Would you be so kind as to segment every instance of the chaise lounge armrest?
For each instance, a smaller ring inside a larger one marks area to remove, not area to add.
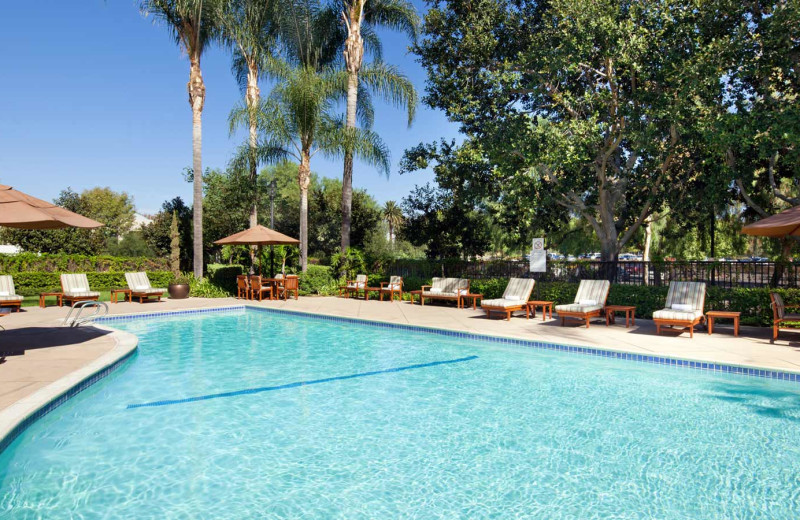
[[[424,290],[429,289],[433,287],[432,285],[422,285],[420,289],[422,291],[426,291]]]

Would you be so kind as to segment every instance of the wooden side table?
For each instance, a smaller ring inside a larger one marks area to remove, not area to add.
[[[635,306],[617,305],[608,305],[605,307],[606,325],[608,326],[615,323],[615,312],[624,312],[626,319],[626,328],[630,327],[630,325],[635,325]]]
[[[526,302],[526,319],[529,319],[531,317],[536,318],[536,308],[541,306],[542,310],[542,321],[545,321],[549,314],[549,319],[552,319],[552,311],[553,301],[545,301],[534,300]]]
[[[118,303],[118,299],[120,294],[122,294],[122,299],[124,303],[127,296],[128,301],[132,302],[131,290],[126,288],[119,288],[110,290],[110,303]]]
[[[380,287],[365,287],[364,293],[365,301],[369,301],[369,293],[372,292],[380,292]]]
[[[414,297],[417,296],[421,298],[422,290],[414,290],[409,292],[410,296],[410,302],[413,306],[414,302]]]
[[[39,298],[39,305],[42,309],[46,307],[46,297],[53,296],[57,298],[57,303],[60,308],[63,304],[63,292],[52,291],[50,292],[44,292],[40,293]]]
[[[739,330],[740,312],[732,311],[708,311],[706,314],[708,332],[709,336],[713,332],[714,320],[719,318],[726,319],[732,319],[734,323],[734,336],[738,338]]]
[[[457,308],[465,308],[465,300],[472,298],[472,307],[474,311],[476,309],[476,305],[477,299],[483,299],[483,294],[477,293],[468,293],[464,294],[459,294],[457,301]]]

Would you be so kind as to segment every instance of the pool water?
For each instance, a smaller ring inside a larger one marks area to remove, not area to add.
[[[433,519],[534,518],[661,519],[798,518],[800,514],[800,386],[795,383],[681,369],[252,310],[131,320],[112,324],[140,336],[139,352],[118,370],[35,423],[0,454],[0,518],[110,518]]]

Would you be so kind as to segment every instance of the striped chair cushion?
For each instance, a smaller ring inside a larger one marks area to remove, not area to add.
[[[0,301],[5,302],[20,302],[24,299],[23,296],[12,294],[8,294],[10,295],[0,295]]]
[[[5,301],[18,301],[23,299],[23,297],[16,294],[12,276],[10,275],[2,275],[0,278],[0,300]]]
[[[682,282],[671,282],[666,301],[665,309],[672,309],[673,304],[691,305],[693,310],[702,312],[704,309],[704,304],[706,289],[706,284],[702,282]],[[677,311],[681,313],[686,311]]]
[[[610,282],[607,280],[581,280],[577,293],[574,300],[574,304],[578,304],[583,300],[591,300],[595,301],[597,306],[601,308],[605,306],[609,290],[610,290]]]
[[[571,304],[564,304],[555,306],[556,312],[587,313],[603,309],[603,305],[583,305],[576,303]]]
[[[516,296],[515,300],[520,300],[526,302],[529,300],[536,280],[523,278],[510,278],[506,288],[503,294],[503,299],[509,299],[510,296]]]
[[[783,319],[785,315],[785,304],[782,297],[779,293],[772,292],[770,294],[773,299],[773,304],[776,314],[777,318]]]
[[[69,273],[67,274],[61,274],[60,279],[63,293],[67,296],[88,297],[99,296],[99,293],[91,291],[87,276],[83,273]]]
[[[525,305],[526,301],[520,300],[511,300],[503,298],[495,299],[485,300],[481,302],[481,307],[501,307],[505,308],[514,307],[520,307]]]
[[[666,320],[689,321],[693,321],[703,315],[703,311],[699,310],[687,311],[682,311],[674,310],[670,308],[660,310],[653,312],[653,319],[656,320],[661,319]]]
[[[126,283],[133,293],[148,294],[154,294],[166,292],[166,289],[160,288],[153,288],[146,272],[137,272],[133,273],[125,273]]]
[[[389,283],[388,288],[395,290],[401,290],[402,286],[403,280],[401,276],[391,276],[390,279]]]

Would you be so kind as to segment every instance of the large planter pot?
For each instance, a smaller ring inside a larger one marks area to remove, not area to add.
[[[184,299],[188,297],[190,290],[189,284],[169,284],[168,288],[168,292],[171,299]]]

